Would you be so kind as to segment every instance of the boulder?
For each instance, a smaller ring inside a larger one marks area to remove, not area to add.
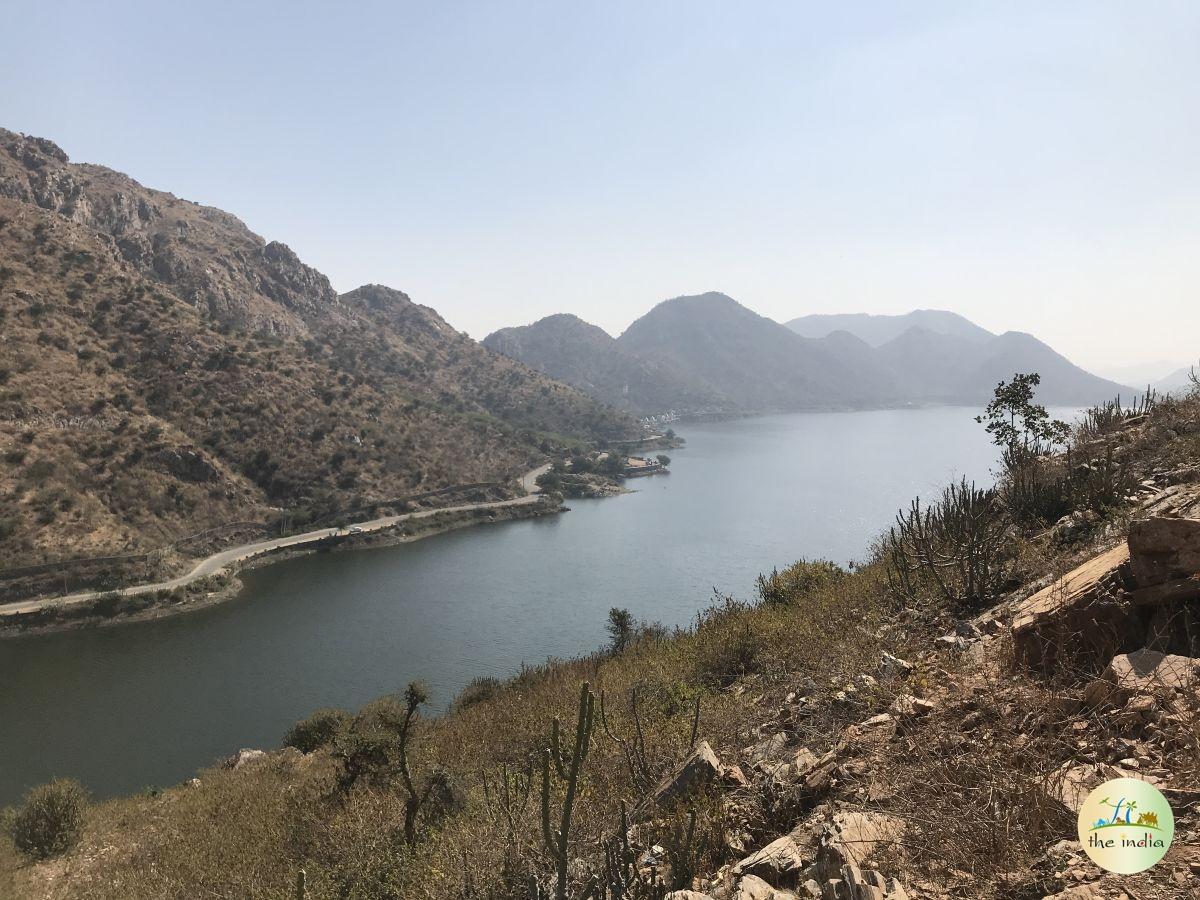
[[[750,783],[740,766],[736,765],[729,765],[723,767],[721,778],[724,784],[734,787],[748,787]]]
[[[835,814],[831,823],[826,825],[819,839],[821,846],[813,870],[818,878],[827,880],[836,878],[845,865],[860,866],[873,857],[877,850],[901,840],[906,829],[906,823],[898,818],[880,813],[848,811]]]
[[[895,881],[888,882],[879,872],[873,870],[863,871],[853,864],[848,864],[840,870],[838,877],[827,880],[822,886],[820,900],[907,900],[908,896],[902,885]]]
[[[931,713],[936,707],[936,703],[907,694],[900,694],[888,708],[899,719],[906,719],[921,718]]]
[[[732,896],[732,900],[795,900],[794,895],[784,891],[777,890],[765,881],[757,876],[751,874],[743,876],[738,883]]]
[[[796,876],[804,868],[808,861],[801,849],[792,837],[784,835],[737,863],[731,871],[735,877],[753,875],[774,886],[780,886]]]
[[[1100,677],[1089,684],[1085,690],[1085,702],[1094,707],[1123,707],[1136,697],[1149,697],[1169,704],[1179,695],[1194,695],[1200,680],[1200,660],[1189,657],[1169,655],[1153,650],[1144,649],[1114,657]]]
[[[1082,764],[1074,765],[1069,762],[1064,764],[1047,778],[1043,786],[1043,790],[1046,796],[1060,805],[1073,815],[1077,814],[1090,792],[1102,783],[1116,778],[1137,777],[1135,773],[1113,766],[1102,764]]]
[[[1185,602],[1200,599],[1200,574],[1194,574],[1185,578],[1173,579],[1158,584],[1136,589],[1130,592],[1130,597],[1134,603],[1140,606],[1156,607],[1169,604]]]
[[[1086,562],[1019,604],[1013,617],[1012,632],[1017,658],[1029,667],[1046,670],[1053,667],[1060,657],[1074,658],[1085,655],[1111,655],[1137,638],[1139,629],[1137,616],[1125,595],[1125,572],[1128,568],[1130,553],[1128,544],[1122,544]]]
[[[832,751],[821,758],[817,766],[805,775],[799,787],[798,794],[801,799],[815,800],[828,792],[841,780],[843,773],[837,754]]]
[[[655,790],[653,797],[654,804],[660,807],[670,806],[691,794],[702,789],[714,780],[722,777],[725,773],[725,769],[707,741],[701,741],[673,774],[664,779]]]
[[[1200,519],[1155,516],[1134,522],[1130,525],[1128,541],[1131,559],[1130,566],[1132,574],[1139,587],[1147,587],[1200,573]]]
[[[912,671],[913,665],[909,662],[894,655],[887,651],[883,651],[880,664],[877,670],[877,677],[882,680],[904,677]]]
[[[222,762],[222,768],[236,770],[250,763],[266,758],[266,752],[258,749],[242,749]]]
[[[666,894],[664,900],[714,900],[710,895],[690,890],[678,890]]]
[[[794,755],[791,762],[791,774],[794,779],[799,779],[806,778],[811,772],[817,768],[819,761],[813,752],[806,747],[797,751]]]
[[[1173,473],[1164,473],[1169,480],[1179,479],[1175,483],[1154,495],[1145,502],[1143,510],[1148,516],[1155,517],[1185,518],[1200,519],[1200,484],[1196,484],[1196,473],[1199,469],[1179,470]]]
[[[780,761],[784,755],[784,751],[788,742],[787,734],[780,732],[772,735],[745,749],[743,754],[752,767],[760,767],[768,763]]]

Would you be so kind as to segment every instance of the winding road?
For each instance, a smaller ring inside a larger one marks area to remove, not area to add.
[[[324,528],[304,533],[241,545],[214,554],[202,560],[189,573],[167,581],[133,586],[113,591],[92,591],[19,602],[0,606],[0,617],[30,613],[49,608],[59,608],[92,601],[105,594],[116,593],[125,596],[134,596],[182,587],[204,577],[218,573],[231,566],[277,550],[314,544],[331,537],[382,531],[408,521],[414,521],[443,513],[465,512],[533,504],[539,501],[536,479],[551,468],[546,464],[528,472],[519,479],[527,495],[511,499],[450,506],[379,518],[336,529]]]

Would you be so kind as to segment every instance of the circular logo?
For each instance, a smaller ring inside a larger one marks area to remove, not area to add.
[[[1105,782],[1090,793],[1080,809],[1078,823],[1079,840],[1090,858],[1101,868],[1119,874],[1133,874],[1149,868],[1163,858],[1172,842],[1174,830],[1173,813],[1165,798],[1155,787],[1139,779],[1120,778]]]

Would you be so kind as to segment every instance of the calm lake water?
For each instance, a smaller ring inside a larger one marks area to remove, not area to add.
[[[310,556],[245,573],[243,595],[227,604],[160,621],[0,641],[0,805],[15,800],[28,787],[57,775],[76,777],[101,796],[176,783],[241,747],[275,747],[290,724],[321,706],[357,707],[418,677],[425,679],[439,708],[476,675],[507,676],[523,664],[588,652],[604,642],[607,610],[627,606],[638,618],[687,625],[716,589],[750,597],[756,574],[804,556],[846,561],[860,557],[899,507],[957,476],[989,482],[996,455],[970,409],[939,409],[779,416],[681,427],[688,447],[672,451],[672,474],[630,482],[636,493],[603,500],[569,500],[570,513],[541,519],[474,528],[392,548]]]

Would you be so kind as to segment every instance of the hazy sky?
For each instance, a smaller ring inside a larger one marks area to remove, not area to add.
[[[110,164],[146,184],[234,212],[266,238],[283,240],[345,290],[370,281],[401,288],[476,337],[558,311],[572,311],[616,334],[661,298],[716,289],[779,321],[810,312],[903,312],[915,307],[953,308],[990,329],[1031,331],[1086,367],[1179,366],[1200,357],[1200,6],[1193,2],[798,3],[696,2],[148,3],[43,1],[6,4],[0,38],[0,126],[57,140],[75,160]]]

